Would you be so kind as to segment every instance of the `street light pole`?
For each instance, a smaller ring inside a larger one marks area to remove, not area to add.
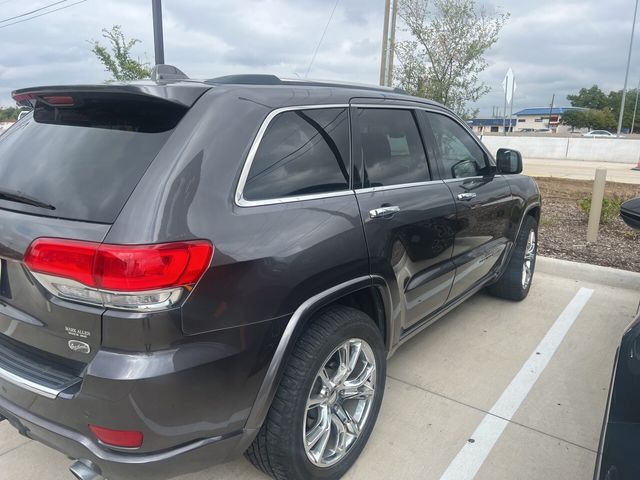
[[[154,38],[155,60],[156,65],[165,64],[164,57],[163,32],[161,0],[152,0],[152,8],[153,26]]]
[[[392,88],[393,76],[394,57],[395,45],[396,24],[397,16],[398,4],[398,0],[393,0],[393,5],[391,15],[390,39],[389,42],[388,63],[387,76],[387,86]]]
[[[620,135],[622,127],[623,117],[625,106],[627,85],[630,66],[632,54],[632,50],[634,37],[637,14],[639,0],[636,0],[632,28],[630,42],[629,47],[628,56],[625,79],[621,103],[620,113],[619,118],[617,130],[617,135]]]
[[[385,0],[385,6],[384,25],[383,29],[382,50],[381,55],[380,78],[380,85],[385,86],[388,49],[389,20],[390,14],[390,0]]]
[[[635,123],[637,109],[638,103],[638,98],[640,95],[640,82],[639,80],[638,86],[635,93],[636,93],[635,103],[633,116],[632,121],[631,129],[630,133],[633,134]]]

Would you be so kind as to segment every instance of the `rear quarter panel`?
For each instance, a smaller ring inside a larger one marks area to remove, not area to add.
[[[271,102],[268,92],[261,92],[260,101],[250,100],[246,88],[235,91],[231,87],[210,90],[192,107],[134,192],[104,241],[118,243],[151,243],[199,238],[211,240],[216,247],[212,263],[182,309],[182,326],[184,333],[189,335],[252,324],[288,315],[309,297],[340,283],[368,273],[368,260],[357,202],[352,191],[338,197],[262,206],[240,207],[233,202],[236,185],[249,149],[261,124],[270,111],[284,104],[337,103],[330,93],[316,100],[296,100],[280,87]]]

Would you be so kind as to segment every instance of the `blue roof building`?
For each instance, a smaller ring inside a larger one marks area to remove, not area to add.
[[[527,108],[515,113],[515,116],[531,116],[544,115],[548,116],[549,114],[554,115],[562,115],[570,110],[585,110],[584,108],[576,107],[556,107],[552,108],[546,107],[541,107],[539,108]]]

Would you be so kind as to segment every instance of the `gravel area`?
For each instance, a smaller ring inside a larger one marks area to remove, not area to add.
[[[542,194],[542,217],[539,228],[539,253],[545,256],[640,272],[640,233],[630,229],[618,216],[606,225],[601,225],[598,240],[594,243],[586,243],[587,216],[578,205],[579,199],[591,197],[592,181],[586,181],[550,178],[536,178]],[[640,196],[640,187],[636,185],[606,182],[605,197],[616,197],[625,200]]]

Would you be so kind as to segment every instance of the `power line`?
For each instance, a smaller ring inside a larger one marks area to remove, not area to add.
[[[55,9],[36,15],[32,16],[28,18],[9,23],[4,25],[0,25],[0,29],[1,29],[17,24],[21,23],[43,16],[62,10],[66,9],[79,4],[86,2],[88,0],[80,0],[80,1]]]
[[[27,12],[11,17],[1,20],[0,19],[0,23],[4,23],[11,20],[30,15],[37,12],[59,4],[64,3],[69,0],[59,0],[59,1],[52,3],[34,10]]]
[[[319,49],[324,39],[329,25],[332,19],[338,4],[340,0],[336,0],[332,10],[329,18],[326,24],[321,37],[316,47],[310,63],[305,74],[304,78],[308,78],[307,77],[314,62]]]

